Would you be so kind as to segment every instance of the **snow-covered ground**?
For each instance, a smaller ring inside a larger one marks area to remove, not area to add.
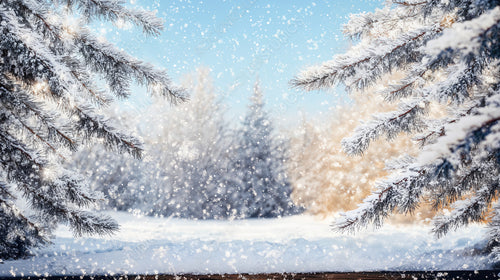
[[[135,216],[131,214],[111,212],[112,216],[121,224],[121,231],[112,236],[75,239],[66,227],[62,227],[57,231],[53,246],[36,251],[36,256],[26,260],[6,261],[0,265],[0,276],[109,274],[147,274],[160,273],[177,274],[184,273],[207,274],[232,273],[299,272],[397,270],[472,270],[489,268],[488,258],[472,253],[470,249],[479,243],[487,230],[482,226],[478,225],[458,231],[436,241],[429,233],[430,229],[424,225],[404,226],[387,226],[375,231],[368,231],[354,236],[338,234],[330,230],[331,219],[322,220],[313,216],[305,215],[276,219],[225,221],[196,221]]]

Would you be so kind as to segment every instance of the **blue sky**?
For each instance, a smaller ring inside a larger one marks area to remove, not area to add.
[[[126,26],[120,30],[106,26],[101,28],[100,32],[117,45],[136,56],[166,69],[174,82],[179,82],[182,76],[192,72],[199,66],[210,67],[218,93],[223,94],[231,118],[243,116],[255,78],[259,76],[269,111],[280,120],[293,121],[302,111],[313,117],[326,111],[346,96],[341,89],[328,92],[300,92],[290,88],[288,82],[295,75],[306,67],[331,59],[334,54],[344,52],[351,43],[342,37],[342,24],[347,22],[349,14],[372,10],[383,5],[383,0],[335,1],[264,1],[258,0],[236,1],[186,1],[130,0],[130,5],[137,5],[150,10],[157,10],[157,15],[165,19],[165,30],[160,36],[153,38],[144,36],[137,28]],[[130,101],[134,106],[142,106],[148,102],[141,88]]]

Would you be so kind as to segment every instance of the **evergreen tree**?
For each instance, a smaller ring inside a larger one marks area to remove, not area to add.
[[[149,153],[152,157],[149,162],[151,167],[156,166],[156,172],[151,178],[150,182],[154,182],[155,190],[151,190],[153,206],[147,212],[151,214],[194,219],[220,219],[227,218],[230,214],[226,204],[224,177],[227,176],[229,159],[232,145],[229,135],[229,127],[224,118],[224,107],[215,91],[209,70],[201,67],[194,76],[189,77],[183,85],[192,92],[190,101],[169,110],[157,102],[151,110],[153,116],[160,116],[160,122],[154,121],[146,128],[152,135],[148,136],[147,147]],[[147,204],[142,209],[148,209]]]
[[[78,154],[75,161],[78,168],[82,169],[88,173],[91,181],[95,188],[106,195],[108,202],[103,206],[122,211],[138,210],[144,214],[197,219],[221,219],[230,216],[226,200],[224,179],[228,174],[228,168],[233,145],[228,126],[223,117],[224,108],[215,92],[208,69],[200,68],[196,74],[188,75],[182,85],[191,92],[190,100],[173,108],[161,100],[155,102],[143,112],[133,128],[138,134],[144,137],[144,159],[139,162],[127,155],[103,153],[103,146],[96,146]],[[124,117],[126,123],[132,122]]]
[[[109,120],[100,112],[112,99],[112,95],[122,98],[129,95],[129,83],[134,80],[146,86],[153,92],[175,100],[182,97],[182,91],[172,88],[166,73],[132,57],[112,45],[96,37],[87,26],[94,20],[126,20],[139,26],[148,34],[158,34],[162,28],[162,21],[149,12],[125,8],[121,1],[96,0],[0,0],[0,68],[0,198],[0,259],[26,256],[31,248],[47,243],[51,231],[59,222],[68,224],[76,235],[111,233],[117,229],[117,224],[108,217],[86,211],[82,208],[101,199],[100,195],[90,191],[83,177],[61,167],[61,163],[82,145],[101,141],[108,149],[122,151],[140,157],[142,150],[141,143],[134,138],[115,129]],[[105,84],[110,90],[103,90],[99,84]]]
[[[234,204],[231,208],[237,210],[236,217],[274,217],[299,213],[300,209],[295,206],[290,198],[292,189],[285,168],[285,161],[287,157],[287,143],[275,136],[272,122],[264,109],[263,95],[258,82],[256,82],[248,111],[244,120],[236,156],[234,168],[238,175],[227,184],[237,186],[230,200]]]
[[[344,150],[351,155],[363,154],[372,141],[383,136],[389,139],[396,137],[402,132],[419,134],[414,138],[423,147],[417,156],[402,156],[388,165],[392,172],[383,180],[378,182],[376,191],[365,199],[358,209],[347,213],[336,223],[339,230],[353,230],[368,224],[380,226],[385,218],[393,212],[412,213],[424,199],[428,198],[436,209],[449,208],[451,213],[434,216],[434,234],[441,236],[449,231],[473,222],[484,221],[493,206],[496,210],[491,221],[491,245],[498,250],[500,204],[496,201],[499,186],[500,140],[499,48],[500,8],[497,1],[487,0],[394,0],[383,9],[353,16],[343,31],[350,37],[359,40],[358,44],[345,54],[337,55],[330,61],[305,71],[292,81],[292,85],[308,90],[328,88],[340,82],[344,83],[348,91],[365,91],[375,84],[381,84],[390,73],[403,73],[403,78],[392,81],[378,92],[390,102],[398,102],[398,110],[374,115],[373,120],[358,127],[352,136],[345,138],[342,142]],[[437,103],[446,107],[447,115],[437,118],[429,113],[430,106]]]

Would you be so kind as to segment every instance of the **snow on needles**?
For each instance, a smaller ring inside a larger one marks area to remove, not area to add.
[[[424,52],[431,55],[437,55],[448,48],[452,48],[460,50],[464,53],[472,53],[476,51],[476,49],[480,47],[482,41],[479,36],[493,26],[498,24],[500,20],[500,7],[497,7],[472,20],[464,22],[456,23],[450,28],[445,30],[441,36],[434,40],[429,41],[424,48]]]
[[[453,147],[465,139],[468,134],[477,129],[481,128],[482,125],[494,119],[500,118],[500,113],[497,107],[493,106],[488,106],[478,109],[477,115],[469,116],[470,117],[461,119],[457,122],[448,124],[446,127],[447,134],[439,139],[437,142],[426,147],[418,157],[418,161],[420,165],[424,165],[431,164],[439,158],[444,158],[453,159]],[[488,98],[486,102],[488,104],[500,104],[500,95],[494,95]],[[489,144],[492,141],[488,141]],[[485,146],[487,143],[483,143]]]

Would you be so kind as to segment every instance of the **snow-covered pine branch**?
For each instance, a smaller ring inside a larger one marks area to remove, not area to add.
[[[382,34],[395,34],[399,31],[403,30],[408,27],[400,22],[404,21],[407,24],[415,24],[415,18],[418,14],[417,11],[410,12],[404,7],[397,7],[391,10],[388,6],[382,9],[378,9],[370,13],[363,12],[358,14],[351,14],[348,23],[343,26],[343,32],[345,36],[352,40],[359,39],[364,39]]]
[[[80,146],[100,142],[110,149],[128,153],[140,158],[143,149],[141,142],[127,133],[119,131],[108,117],[102,114],[102,108],[110,103],[114,97],[128,97],[130,84],[135,81],[143,85],[154,94],[161,95],[173,102],[185,99],[184,91],[173,86],[165,72],[131,56],[111,44],[97,38],[88,26],[93,20],[129,21],[142,28],[145,33],[155,35],[162,30],[162,21],[151,12],[126,8],[124,1],[106,0],[56,0],[46,1],[24,0],[0,0],[0,127],[0,179],[1,183],[0,198],[0,225],[13,232],[2,237],[0,244],[0,254],[2,259],[23,257],[29,254],[31,248],[46,244],[48,234],[59,223],[67,223],[76,234],[103,234],[115,231],[118,225],[110,219],[82,209],[103,198],[89,189],[84,179],[75,172],[60,167]],[[31,209],[17,209],[16,204],[27,204]],[[31,211],[29,216],[25,212]]]
[[[45,6],[32,0],[17,1],[19,7],[25,8],[27,14],[33,17],[37,24],[37,27],[43,30],[43,32],[51,37],[51,44],[56,45],[72,44],[74,48],[77,48],[85,61],[87,67],[94,71],[103,75],[108,82],[112,91],[116,96],[123,97],[127,97],[129,93],[128,85],[131,78],[148,87],[153,94],[159,94],[168,98],[172,101],[182,100],[187,97],[183,89],[177,88],[171,84],[165,71],[157,69],[150,64],[139,60],[99,38],[90,32],[86,26],[80,25],[73,27],[71,31],[71,40],[62,35],[65,31],[64,22],[62,18],[49,12]]]
[[[451,0],[447,1],[417,0],[395,0],[382,10],[353,17],[345,29],[348,36],[361,39],[358,45],[344,55],[336,55],[333,60],[304,72],[291,83],[307,90],[327,88],[343,82],[349,88],[353,85],[363,94],[367,85],[372,83],[385,84],[384,78],[399,71],[404,76],[377,92],[390,102],[399,102],[399,108],[412,108],[414,100],[431,107],[436,103],[443,109],[440,115],[422,111],[414,117],[410,113],[407,119],[397,119],[404,111],[376,114],[373,120],[357,128],[353,135],[343,140],[344,151],[357,155],[367,149],[371,141],[382,135],[393,136],[400,132],[412,133],[421,131],[415,139],[422,145],[420,153],[403,164],[395,164],[388,177],[376,183],[376,190],[355,210],[346,213],[336,224],[338,230],[354,230],[369,224],[380,226],[382,221],[393,212],[411,213],[426,197],[436,208],[453,207],[450,215],[436,215],[433,230],[438,236],[471,222],[485,221],[494,201],[498,198],[499,185],[500,139],[500,78],[498,74],[500,50],[500,8],[497,1]],[[435,30],[424,39],[412,41],[410,51],[402,47],[400,52],[393,52],[389,44],[382,44],[404,38],[400,43],[409,42],[411,32],[416,30]],[[497,204],[491,220],[490,249],[499,256],[499,213]],[[386,53],[389,59],[382,60]]]
[[[490,158],[499,152],[499,146],[488,145],[482,150],[477,147],[482,141],[486,135],[480,132],[485,131],[493,131],[492,127],[498,127],[500,120],[496,108],[500,103],[496,102],[499,95],[494,95],[485,104],[492,106],[478,109],[476,115],[447,125],[444,129],[445,132],[454,131],[453,135],[439,137],[436,142],[425,147],[421,154],[408,167],[402,168],[403,173],[396,173],[378,184],[378,190],[371,196],[356,210],[350,212],[337,224],[340,229],[345,230],[373,223],[380,226],[381,219],[396,209],[404,213],[411,212],[417,205],[421,195],[425,192],[432,192],[431,198],[436,206],[446,206],[449,202],[461,197],[466,193],[473,190],[482,185],[488,186],[487,190],[476,193],[475,197],[483,195],[473,206],[483,205],[487,207],[499,188],[496,181],[487,182],[497,177],[498,169],[494,163],[490,164],[494,169],[487,168],[488,164],[495,160]],[[443,235],[451,226],[447,225],[436,228],[436,234]],[[457,216],[455,223],[462,222],[458,225],[453,225],[455,228],[466,223],[466,218]],[[480,166],[468,166],[467,160],[474,160],[480,162]],[[498,137],[498,132],[487,135],[489,137]],[[443,217],[436,224],[441,226]],[[482,215],[487,212],[481,210]],[[475,156],[471,159],[466,156]],[[487,193],[491,196],[483,196]],[[478,221],[477,218],[470,221]],[[470,174],[465,174],[468,170]]]
[[[426,170],[419,169],[413,164],[403,173],[392,174],[387,178],[377,183],[377,189],[360,204],[357,209],[342,214],[340,219],[337,220],[334,226],[338,231],[355,231],[370,224],[379,227],[383,224],[384,220],[397,209],[401,213],[408,214],[416,209],[421,200],[421,196],[424,194],[425,186],[430,183],[429,176],[421,176],[426,174]]]
[[[122,20],[131,22],[142,28],[145,33],[153,35],[158,35],[163,29],[163,20],[155,15],[155,13],[151,11],[126,8],[124,5],[126,2],[122,0],[82,0],[78,1],[72,0],[50,0],[53,2],[61,4],[74,12],[78,11],[89,21],[94,19],[110,21]]]
[[[351,21],[344,29],[347,36],[356,37],[361,36],[363,28],[366,33],[359,44],[343,55],[335,55],[333,59],[318,66],[311,67],[303,71],[291,81],[292,86],[308,90],[328,88],[338,83],[345,83],[347,90],[362,89],[376,81],[382,74],[395,70],[402,65],[406,65],[421,59],[423,54],[418,47],[439,34],[449,23],[442,20],[442,14],[421,18],[418,13],[408,12],[410,8],[406,7],[402,9],[391,9],[386,8],[372,13],[351,16]]]
[[[371,141],[375,140],[384,134],[388,140],[394,138],[401,132],[411,132],[423,130],[425,123],[421,120],[421,116],[425,114],[427,105],[424,98],[417,98],[400,105],[400,108],[396,111],[374,115],[372,121],[357,127],[353,135],[342,140],[342,145],[345,152],[351,155],[361,154],[368,148]]]
[[[13,258],[22,258],[31,247],[39,246],[42,244],[46,244],[50,241],[47,236],[43,236],[43,230],[38,226],[28,217],[22,214],[20,210],[13,202],[16,198],[7,190],[11,188],[6,180],[0,179],[0,221],[9,220],[12,222],[3,225],[3,229],[0,233],[0,258],[4,259]]]
[[[304,71],[291,81],[292,86],[308,90],[328,88],[340,82],[345,83],[348,90],[362,89],[370,85],[374,82],[383,74],[400,65],[412,63],[421,59],[421,54],[416,46],[429,40],[442,30],[441,26],[437,25],[412,30],[396,38],[386,38],[375,40],[368,45],[356,48],[344,55],[337,55],[330,61],[325,63],[318,67],[312,67]]]
[[[484,186],[484,187],[473,194],[473,197],[454,202],[451,206],[454,209],[447,215],[441,215],[434,218],[433,232],[436,236],[440,237],[446,234],[449,230],[455,229],[473,222],[479,222],[483,221],[488,213],[492,200],[496,197],[498,188],[499,186],[497,182],[490,182]]]
[[[23,115],[23,118],[37,118],[39,125],[44,124],[44,130],[47,136],[47,140],[62,143],[62,145],[73,151],[76,149],[76,143],[73,137],[70,123],[67,122],[60,124],[62,118],[55,112],[47,112],[42,108],[43,104],[35,100],[26,92],[20,87],[8,82],[8,78],[6,76],[0,83],[0,100],[2,100],[2,104],[17,114]]]
[[[91,107],[79,107],[75,108],[75,113],[78,118],[75,129],[84,135],[84,140],[90,140],[96,138],[102,138],[106,147],[112,150],[115,149],[121,152],[127,152],[137,158],[140,158],[143,150],[142,143],[134,137],[128,135],[118,131],[114,127],[110,125],[108,119],[100,115],[95,114]]]

